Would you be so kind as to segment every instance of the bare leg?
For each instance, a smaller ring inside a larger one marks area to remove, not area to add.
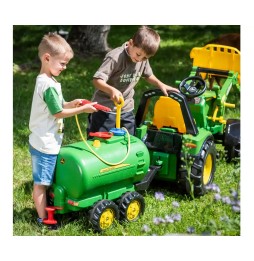
[[[46,201],[46,186],[42,185],[38,185],[34,184],[33,191],[33,198],[35,205],[39,218],[41,218],[43,219],[47,217],[47,213],[45,209],[47,204]]]

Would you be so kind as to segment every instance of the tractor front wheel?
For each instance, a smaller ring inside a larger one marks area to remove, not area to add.
[[[206,188],[207,185],[211,184],[214,178],[214,174],[216,169],[216,150],[214,142],[211,140],[207,140],[203,145],[201,151],[199,155],[194,161],[191,167],[190,173],[190,177],[186,177],[186,189],[189,194],[193,193],[197,196],[201,196],[205,194],[207,189]]]

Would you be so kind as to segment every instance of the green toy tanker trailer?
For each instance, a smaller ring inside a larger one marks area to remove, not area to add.
[[[149,168],[150,162],[149,153],[144,143],[137,138],[130,135],[122,129],[116,128],[110,132],[102,132],[90,133],[91,139],[67,145],[62,147],[58,156],[55,173],[54,182],[49,192],[49,199],[51,207],[46,208],[49,218],[44,222],[48,224],[57,224],[53,217],[54,212],[60,214],[87,209],[89,214],[89,219],[94,229],[100,232],[111,227],[115,219],[125,220],[131,222],[137,220],[144,211],[145,205],[143,196],[136,191],[145,188],[150,184],[145,174],[153,172]]]

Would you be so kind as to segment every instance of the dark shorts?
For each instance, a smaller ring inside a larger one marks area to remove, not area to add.
[[[109,132],[109,130],[116,127],[116,114],[108,113],[106,113],[102,111],[99,111],[88,115],[88,126],[87,133],[89,137],[89,132]],[[134,135],[135,131],[135,116],[133,112],[133,111],[129,112],[123,113],[121,115],[120,127],[122,128],[123,127],[127,129],[129,133],[129,134]]]

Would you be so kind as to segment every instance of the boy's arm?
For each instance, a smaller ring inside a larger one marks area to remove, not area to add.
[[[114,102],[120,103],[120,97],[122,97],[122,93],[119,90],[108,84],[103,80],[98,78],[94,78],[93,81],[93,83],[96,88],[97,89],[109,95],[110,99]]]
[[[78,107],[68,108],[69,109],[63,108],[62,111],[52,115],[57,118],[64,118],[71,117],[77,114],[84,113],[92,113],[97,111],[97,110],[93,105],[97,104],[97,102],[93,102],[93,103],[86,104]]]
[[[77,114],[84,113],[92,113],[96,111],[98,110],[92,106],[98,103],[95,102],[81,106],[80,105],[82,101],[81,99],[77,99],[70,102],[65,102],[64,100],[63,106],[56,91],[53,87],[47,89],[44,93],[44,100],[50,112],[54,117],[59,118],[65,118],[73,116]]]
[[[165,96],[169,96],[168,95],[167,91],[172,91],[179,92],[179,90],[174,87],[167,85],[160,81],[156,76],[152,74],[151,76],[145,78],[146,81],[152,85],[153,85],[158,88],[160,88],[162,92],[163,92]]]

